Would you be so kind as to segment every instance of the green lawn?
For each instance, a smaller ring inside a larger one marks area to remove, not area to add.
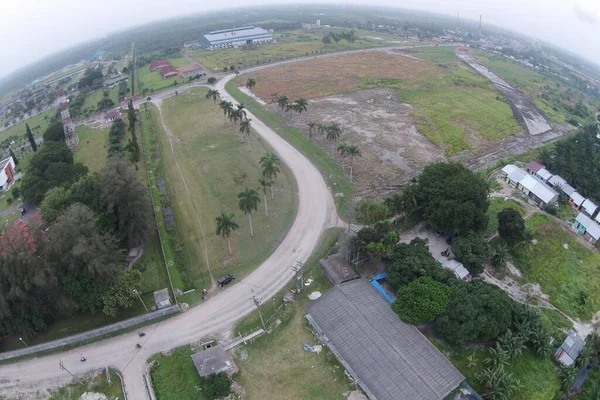
[[[600,276],[597,269],[600,264],[600,256],[582,245],[574,239],[549,217],[542,214],[535,214],[526,221],[526,226],[534,231],[537,244],[519,247],[513,250],[513,262],[522,272],[526,279],[540,284],[544,292],[550,295],[550,301],[568,315],[586,320],[591,319],[592,313],[600,309]],[[577,305],[577,299],[582,291],[588,295],[587,305],[583,306]]]
[[[0,133],[0,140],[3,140],[8,137],[14,135],[18,136],[17,144],[25,141],[24,137],[26,129],[26,123],[28,123],[35,137],[41,137],[48,125],[50,117],[56,114],[57,108],[53,108],[31,118],[25,120],[1,132]]]
[[[236,48],[213,51],[207,50],[187,51],[191,56],[207,68],[213,70],[222,71],[224,67],[248,67],[252,65],[270,63],[284,59],[301,57],[317,53],[323,53],[381,46],[404,45],[410,45],[415,43],[410,40],[373,32],[359,30],[355,32],[357,39],[353,44],[341,39],[338,43],[322,44],[322,38],[329,31],[349,31],[345,29],[323,29],[316,31],[299,31],[285,32],[273,35],[277,43],[259,45],[253,49]],[[403,43],[390,43],[396,41]]]
[[[119,400],[124,398],[121,381],[115,370],[109,369],[111,383],[107,383],[105,370],[99,370],[94,376],[81,378],[84,384],[82,385],[77,382],[57,389],[50,392],[50,400],[78,400],[86,392],[91,392],[104,394],[109,400]]]
[[[206,88],[196,88],[162,102],[162,109],[166,124],[172,135],[173,150],[166,134],[159,136],[167,187],[175,215],[178,231],[191,260],[190,271],[192,281],[200,278],[207,272],[204,244],[206,240],[209,263],[215,278],[225,273],[246,274],[268,257],[282,241],[294,220],[297,207],[296,184],[292,174],[283,163],[274,184],[276,197],[267,196],[269,217],[265,217],[262,191],[260,195],[261,203],[252,216],[255,237],[250,237],[248,217],[239,210],[237,194],[247,187],[258,188],[260,175],[259,159],[271,148],[253,135],[244,143],[240,141],[237,127],[224,119],[221,111],[213,101],[205,99]],[[233,255],[228,254],[226,240],[215,234],[216,226],[215,218],[222,212],[233,212],[240,229],[231,235]]]
[[[138,91],[142,92],[146,89],[151,92],[161,90],[173,86],[176,80],[180,84],[188,80],[178,76],[173,78],[163,79],[160,70],[150,72],[149,65],[137,69],[138,74],[137,81],[140,87],[136,90],[136,94]],[[181,67],[191,66],[186,59],[181,57],[180,57],[166,59],[176,68]]]
[[[505,201],[503,198],[491,198],[489,202],[489,206],[487,214],[488,218],[488,223],[486,231],[486,235],[490,236],[496,233],[498,228],[498,220],[497,216],[499,212],[500,212],[506,208],[510,208],[515,210],[519,212],[523,217],[526,211],[524,207],[517,202],[511,199]]]
[[[109,127],[102,130],[93,129],[81,124],[77,129],[80,141],[78,146],[74,151],[74,162],[80,162],[87,166],[90,172],[95,172],[99,171],[105,166],[107,158],[107,146]]]
[[[443,63],[446,62],[457,62],[457,57],[455,52],[456,48],[455,46],[432,46],[430,47],[424,47],[416,49],[417,53],[414,55],[417,57],[425,60]]]
[[[20,217],[20,212],[21,211],[17,210],[11,213],[6,215],[2,217],[0,217],[0,231],[4,232],[7,228],[11,227],[14,222]]]
[[[334,193],[340,193],[343,195],[335,197],[336,207],[339,215],[343,217],[345,216],[346,207],[352,195],[353,187],[348,175],[341,165],[335,162],[328,153],[295,128],[288,125],[278,116],[265,108],[249,96],[241,92],[238,88],[238,84],[241,82],[242,78],[238,78],[232,80],[226,84],[226,90],[238,101],[242,103],[255,115],[303,154],[318,168],[328,185]]]
[[[14,189],[20,187],[20,181],[18,181],[13,184],[9,190],[1,193],[0,196],[0,211],[7,209],[7,208],[17,206],[22,200],[22,196],[17,199],[14,198]]]
[[[116,107],[120,105],[119,96],[119,90],[117,86],[112,88],[104,89],[100,89],[94,92],[87,95],[86,97],[80,113],[82,115],[93,114],[98,112],[97,103],[104,98],[104,91],[108,91],[109,97],[113,102],[115,106],[108,108],[110,109]]]
[[[173,350],[168,356],[163,354],[155,356],[150,359],[159,361],[152,370],[151,375],[155,393],[158,400],[173,400],[188,399],[207,400],[200,389],[201,385],[199,376],[190,356],[195,353],[189,346],[183,346]]]

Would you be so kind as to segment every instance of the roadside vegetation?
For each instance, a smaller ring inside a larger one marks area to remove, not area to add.
[[[114,400],[123,399],[123,394],[121,380],[119,376],[115,370],[109,368],[110,382],[107,382],[107,375],[105,370],[97,370],[81,378],[83,385],[78,382],[57,389],[50,392],[50,400],[79,400],[85,392],[105,395],[107,400]]]

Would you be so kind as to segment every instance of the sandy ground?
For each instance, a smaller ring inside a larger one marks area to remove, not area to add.
[[[249,276],[204,303],[170,319],[144,328],[146,336],[141,340],[135,332],[116,337],[57,354],[0,366],[0,395],[21,396],[35,399],[35,393],[42,392],[47,388],[60,386],[69,381],[69,376],[58,368],[59,358],[73,374],[82,374],[90,370],[104,367],[108,365],[113,366],[122,372],[129,399],[146,399],[146,394],[141,371],[145,362],[151,355],[193,342],[207,336],[218,337],[228,336],[232,326],[237,320],[253,311],[254,305],[251,300],[254,295],[260,299],[269,299],[276,293],[292,278],[294,273],[289,266],[299,261],[306,261],[317,244],[322,231],[327,227],[340,225],[332,196],[318,170],[299,152],[253,115],[248,113],[253,120],[253,129],[263,137],[289,167],[298,183],[299,201],[297,218],[285,239],[273,254]],[[217,86],[222,98],[235,102],[225,91],[224,84],[235,75],[231,75],[219,82]],[[78,360],[82,354],[88,359],[84,364]],[[137,350],[134,345],[139,342],[143,349]]]
[[[443,151],[419,132],[416,127],[417,119],[411,115],[412,106],[399,102],[394,89],[380,88],[363,90],[347,94],[329,96],[311,100],[308,111],[300,115],[283,115],[275,103],[266,107],[285,118],[286,122],[309,135],[307,123],[311,121],[324,124],[336,122],[342,126],[343,132],[340,141],[355,145],[361,150],[362,156],[355,158],[353,165],[353,173],[357,196],[362,197],[375,195],[396,189],[418,173],[427,164],[444,159]],[[313,132],[313,140],[331,155],[331,144],[324,136]],[[349,159],[342,160],[336,151],[334,156],[338,162],[343,164],[349,170]]]

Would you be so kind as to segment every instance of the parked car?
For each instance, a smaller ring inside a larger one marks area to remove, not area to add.
[[[228,274],[219,279],[218,282],[219,286],[222,287],[223,287],[235,279],[234,275]]]

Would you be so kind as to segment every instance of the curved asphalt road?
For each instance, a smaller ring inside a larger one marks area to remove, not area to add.
[[[317,244],[320,235],[326,227],[339,225],[333,198],[321,174],[309,160],[248,111],[254,131],[263,137],[289,167],[297,180],[299,201],[296,220],[282,243],[265,262],[246,278],[204,303],[170,319],[144,328],[147,335],[140,340],[135,332],[104,340],[69,351],[16,363],[0,366],[0,393],[13,396],[21,392],[29,397],[37,390],[44,392],[45,388],[59,386],[70,380],[69,375],[59,369],[59,358],[63,361],[66,368],[76,375],[107,366],[113,366],[122,372],[129,400],[147,399],[141,371],[147,359],[154,354],[196,341],[208,336],[214,336],[228,332],[236,321],[254,310],[252,296],[266,301],[280,291],[293,276],[290,266],[299,261],[306,261]],[[217,87],[223,99],[236,102],[225,90],[224,85],[236,75],[231,74],[218,82]],[[88,359],[84,364],[78,360],[82,354]],[[139,351],[134,348],[138,341],[143,347]],[[160,100],[166,96],[161,93]]]

